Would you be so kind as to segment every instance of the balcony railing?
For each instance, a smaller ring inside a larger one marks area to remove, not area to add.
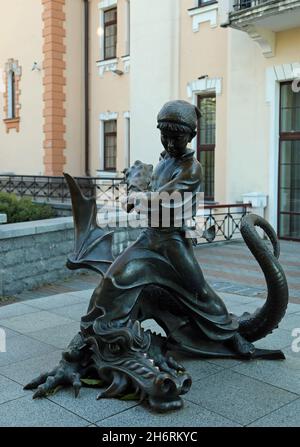
[[[246,9],[247,9],[258,6],[262,6],[263,4],[270,3],[276,3],[277,0],[236,0],[233,6],[233,10],[236,11],[240,11]]]

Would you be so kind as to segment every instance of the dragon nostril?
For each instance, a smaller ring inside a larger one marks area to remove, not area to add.
[[[182,387],[182,391],[181,389],[182,394],[186,394],[190,389],[192,384],[192,381],[190,377],[186,379],[183,382]]]
[[[166,378],[161,381],[161,387],[160,385],[161,391],[165,394],[174,395],[176,392],[177,387],[173,380],[169,379],[171,378]]]

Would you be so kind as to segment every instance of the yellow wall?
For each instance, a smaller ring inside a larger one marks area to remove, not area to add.
[[[90,83],[91,87],[90,96],[90,122],[91,152],[91,175],[95,175],[100,168],[100,121],[99,116],[101,113],[114,112],[118,112],[117,127],[117,169],[120,170],[124,169],[125,157],[124,151],[125,145],[125,128],[124,130],[125,120],[122,113],[130,111],[129,102],[129,73],[125,73],[120,76],[108,71],[101,78],[96,62],[100,60],[100,45],[99,30],[100,22],[98,4],[99,0],[91,0],[91,10],[90,14],[91,18],[90,43]],[[117,47],[118,67],[122,71],[124,67],[121,57],[126,55],[125,44],[125,28],[126,24],[125,15],[125,0],[118,0],[118,43]]]
[[[193,0],[183,0],[181,3],[181,33],[180,56],[179,66],[180,72],[180,99],[192,100],[187,95],[187,84],[191,81],[196,80],[200,77],[206,75],[210,78],[222,78],[222,93],[216,97],[216,137],[215,160],[215,200],[224,203],[226,199],[226,167],[227,145],[227,115],[228,93],[227,83],[228,75],[228,31],[218,26],[212,28],[210,22],[201,23],[198,32],[193,32],[192,25],[192,19],[188,14],[188,9],[193,7],[195,3]]]
[[[4,70],[5,63],[11,58],[17,60],[22,68],[22,75],[20,83],[21,94],[20,99],[21,108],[20,113],[20,131],[12,130],[8,133],[2,120],[5,118],[3,110],[4,105],[3,92],[0,93],[0,172],[13,172],[17,174],[41,174],[43,170],[43,121],[42,112],[43,108],[42,97],[42,71],[32,71],[33,63],[37,62],[40,68],[42,67],[42,5],[40,1],[34,0],[11,0],[1,5],[0,24],[1,35],[0,56],[0,69]]]

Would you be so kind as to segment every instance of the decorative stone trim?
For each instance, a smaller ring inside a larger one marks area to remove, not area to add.
[[[20,87],[20,82],[22,73],[22,69],[19,65],[18,61],[11,58],[5,65],[4,76],[4,83],[5,87],[4,94],[4,113],[6,117],[3,121],[6,127],[7,134],[10,130],[14,129],[19,133],[20,117],[20,111],[21,107],[20,100],[20,96],[21,92]],[[15,117],[9,117],[9,98],[8,94],[9,88],[9,76],[12,71],[15,75],[14,82],[15,82],[14,86],[15,90],[14,101],[15,107],[14,109],[15,113]]]
[[[211,29],[217,27],[218,21],[218,3],[214,3],[206,6],[202,6],[198,8],[193,8],[188,10],[188,13],[191,18],[192,16],[192,26],[193,32],[198,32],[201,24],[206,22],[210,22]]]
[[[274,57],[275,53],[276,43],[276,34],[270,30],[263,28],[259,28],[251,25],[247,25],[243,30],[248,33],[251,39],[255,41],[260,47],[264,56],[268,58]]]
[[[117,4],[117,0],[101,0],[99,4],[98,3],[98,8],[101,9],[105,9],[116,6]]]
[[[115,58],[113,59],[98,61],[96,64],[99,70],[99,73],[100,77],[103,77],[104,73],[107,72],[111,72],[117,69],[118,64],[118,60],[119,59]]]
[[[204,77],[206,78],[194,80],[188,83],[187,86],[187,94],[189,98],[191,98],[196,99],[193,97],[200,93],[210,92],[211,91],[215,92],[216,96],[218,96],[222,94],[222,78],[214,78]]]
[[[99,119],[102,121],[118,120],[118,113],[116,112],[104,112],[106,113],[102,113],[99,115]]]
[[[64,150],[66,146],[65,137],[65,126],[64,121],[65,113],[65,98],[64,87],[66,83],[65,72],[65,63],[64,59],[66,50],[64,43],[65,31],[65,14],[64,12],[65,0],[42,0],[43,6],[43,49],[44,59],[43,63],[44,75],[43,79],[44,91],[43,99],[44,103],[44,159],[45,175],[62,175],[65,162]]]
[[[121,59],[123,63],[123,69],[124,73],[129,73],[130,69],[130,55],[126,56],[123,56]]]

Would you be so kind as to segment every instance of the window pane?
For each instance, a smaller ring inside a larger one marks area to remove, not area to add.
[[[104,12],[104,22],[105,24],[109,22],[116,21],[117,19],[117,8],[115,8]]]
[[[15,75],[13,71],[10,71],[8,77],[7,87],[8,103],[8,114],[6,118],[11,119],[15,117]]]
[[[296,215],[282,214],[280,217],[280,236],[282,237],[286,237],[298,239],[300,238],[300,215]]]
[[[117,145],[116,147],[117,141],[117,135],[116,128],[117,124],[116,120],[111,120],[113,121],[108,121],[104,123],[104,170],[116,170],[116,165]]]
[[[199,160],[203,168],[204,179],[203,184],[204,196],[206,200],[214,200],[214,177],[215,157],[214,153],[215,147],[216,119],[216,96],[204,97],[199,96],[198,101],[198,106],[201,112],[201,116],[198,129],[199,134],[198,143],[198,154]]]
[[[200,109],[202,116],[200,119],[200,144],[215,144],[215,138],[216,116],[216,101],[215,97],[211,97],[207,98],[200,98]]]
[[[292,87],[291,89],[291,84],[285,84],[281,86],[281,131],[283,132],[300,131],[300,94],[293,92]]]
[[[116,58],[117,36],[117,8],[107,11],[104,14],[104,56],[105,59]]]
[[[206,199],[213,199],[214,197],[214,151],[212,150],[210,151],[201,151],[200,154],[200,160],[199,160],[203,168],[204,180],[203,189],[204,195]]]

